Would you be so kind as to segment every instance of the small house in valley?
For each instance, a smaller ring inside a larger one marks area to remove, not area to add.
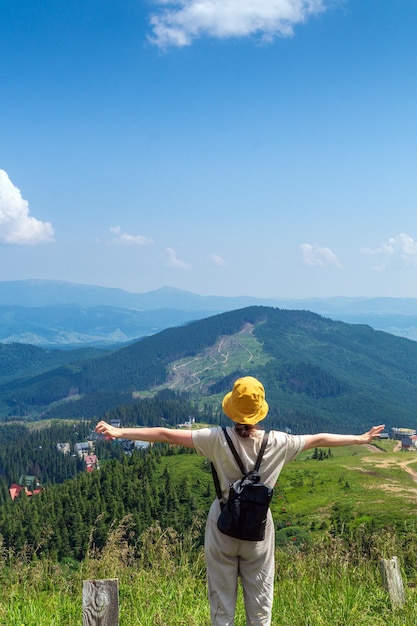
[[[17,498],[22,494],[28,497],[39,494],[42,490],[42,488],[37,477],[28,475],[22,475],[20,478],[18,483],[14,483],[10,486],[9,491],[11,497],[13,501]]]
[[[97,469],[98,469],[98,459],[96,455],[94,454],[90,454],[92,455],[85,455],[84,457],[84,461],[86,469],[87,472],[91,472]]]
[[[93,444],[90,440],[85,442],[77,443],[74,446],[74,452],[81,458],[82,458],[86,455],[90,454],[93,449]]]

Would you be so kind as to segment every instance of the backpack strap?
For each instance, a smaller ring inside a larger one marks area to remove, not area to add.
[[[255,472],[258,472],[259,470],[262,459],[267,445],[268,444],[269,432],[265,431],[262,443],[254,469]]]
[[[222,429],[229,447],[232,452],[235,459],[243,475],[246,475],[247,473],[240,458],[230,437],[227,432],[226,428],[224,426]],[[253,471],[258,472],[268,442],[269,432],[265,431],[262,443]]]
[[[219,500],[222,500],[222,492],[221,492],[219,480],[217,472],[213,462],[211,462],[211,468],[214,485],[215,486],[216,494]]]
[[[227,432],[226,427],[223,427],[222,429],[227,442],[230,449],[243,475],[246,475],[247,473],[240,458],[230,437]]]
[[[247,473],[239,456],[230,437],[227,432],[225,426],[222,429],[229,447],[232,452],[235,459],[243,475],[246,475]],[[263,439],[259,453],[253,471],[258,472],[263,456],[265,450],[268,442],[269,432],[265,431]],[[222,500],[222,494],[219,481],[218,475],[215,466],[211,461],[211,469],[216,492],[216,494],[219,500]]]

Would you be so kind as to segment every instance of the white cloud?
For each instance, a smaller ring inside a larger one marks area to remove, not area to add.
[[[340,269],[343,267],[331,249],[324,247],[319,247],[316,243],[315,245],[304,243],[300,245],[304,260],[307,265],[323,267],[328,265],[332,265]]]
[[[111,227],[110,230],[115,236],[111,243],[114,244],[142,246],[154,244],[153,240],[146,237],[142,235],[133,235],[126,233],[122,232],[121,227],[117,225],[118,226]]]
[[[149,37],[150,41],[160,47],[176,46],[180,47],[190,45],[194,39],[204,35],[222,39],[257,35],[264,41],[268,42],[279,36],[292,36],[296,25],[305,22],[307,18],[325,10],[327,0],[171,0],[156,0],[156,4],[167,7],[151,16],[153,35]]]
[[[180,269],[189,269],[190,267],[186,262],[181,260],[177,258],[175,249],[168,247],[170,248],[166,248],[167,258],[166,265],[171,268]]]
[[[13,185],[6,171],[0,169],[0,241],[9,244],[25,245],[36,244],[53,241],[54,239],[54,232],[51,224],[47,222],[42,222],[29,215],[29,205],[27,201],[22,198],[20,190]]]
[[[375,249],[369,248],[362,248],[360,251],[364,254],[373,255],[378,258],[378,262],[376,269],[380,271],[389,266],[395,265],[399,262],[403,265],[411,267],[417,267],[417,243],[408,235],[404,233],[400,233],[394,237],[389,238],[387,242]]]
[[[217,266],[223,266],[225,265],[225,261],[224,260],[220,255],[213,253],[210,257],[212,263]]]

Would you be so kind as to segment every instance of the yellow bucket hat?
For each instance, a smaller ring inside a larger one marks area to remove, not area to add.
[[[262,383],[252,376],[239,378],[235,382],[232,391],[226,394],[223,400],[222,405],[224,413],[233,421],[239,424],[256,424],[267,416],[269,407],[265,399],[265,391]]]

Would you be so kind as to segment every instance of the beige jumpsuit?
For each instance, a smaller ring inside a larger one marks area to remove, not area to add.
[[[210,509],[206,526],[205,543],[208,589],[212,626],[233,626],[236,606],[238,577],[242,583],[246,615],[246,625],[270,626],[273,598],[275,535],[271,512],[269,510],[265,539],[258,542],[238,540],[222,534],[217,527],[217,519],[220,512],[220,505],[217,497]],[[223,496],[227,497],[229,485],[242,476],[223,435],[221,428],[195,430],[193,434],[193,440],[196,450],[215,464]],[[303,446],[303,437],[290,435],[277,431],[271,431],[260,469],[260,481],[274,487],[283,465],[294,459]],[[258,437],[242,439],[233,428],[228,428],[228,432],[240,456],[244,466],[249,469],[253,468],[262,442],[263,430]]]

